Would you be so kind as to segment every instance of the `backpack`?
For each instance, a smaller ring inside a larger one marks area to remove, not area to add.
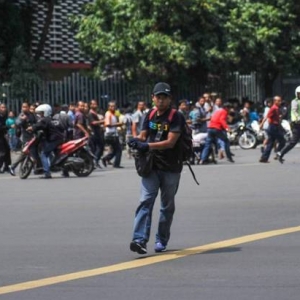
[[[184,123],[184,125],[180,136],[179,139],[181,150],[182,158],[181,156],[182,162],[184,162],[188,166],[191,172],[196,183],[199,185],[191,166],[189,162],[190,162],[193,157],[194,153],[193,144],[192,131],[186,122],[183,115],[179,115],[181,116]],[[172,122],[174,116],[177,111],[176,109],[171,109],[167,119],[169,124]],[[150,111],[149,117],[149,121],[153,119],[157,111],[156,107]]]

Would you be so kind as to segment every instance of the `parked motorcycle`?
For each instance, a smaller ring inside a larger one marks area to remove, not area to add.
[[[252,121],[250,125],[252,129],[256,136],[257,140],[257,144],[262,143],[264,139],[264,133],[263,129],[260,128],[260,126],[259,122],[255,120],[256,121]]]
[[[81,177],[85,177],[89,176],[92,172],[94,168],[94,156],[91,152],[88,145],[88,137],[83,138],[69,141],[61,145],[51,154],[50,163],[50,168],[51,172],[58,172],[64,170],[73,172],[76,176]],[[39,144],[40,136],[34,136],[31,140],[26,143],[22,151],[25,155],[23,160],[20,165],[19,174],[20,179],[26,179],[30,174],[33,168],[36,160],[32,157],[30,149],[37,146]],[[38,172],[37,168],[35,171]]]
[[[228,131],[228,138],[231,144],[237,144],[243,149],[250,149],[255,147],[257,143],[257,138],[253,130],[250,126],[246,126],[245,122],[242,120],[233,125],[229,125],[230,131],[229,133]]]
[[[290,123],[286,120],[284,118],[281,122],[281,126],[283,130],[284,134],[284,137],[287,143],[288,142],[291,140],[292,136],[292,131]]]

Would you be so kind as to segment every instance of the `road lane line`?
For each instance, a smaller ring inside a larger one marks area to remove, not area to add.
[[[234,246],[257,241],[282,235],[300,232],[300,226],[264,232],[244,236],[204,245],[171,252],[165,252],[164,254],[147,257],[113,265],[89,270],[76,272],[42,279],[31,281],[0,287],[0,295],[34,289],[61,283],[98,276],[110,273],[133,269],[167,261],[178,259],[192,255],[204,253],[210,251]]]

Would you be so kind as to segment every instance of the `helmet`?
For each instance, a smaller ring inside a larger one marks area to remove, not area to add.
[[[298,97],[298,93],[300,93],[300,86],[298,86],[295,91],[295,95],[297,99]]]
[[[39,105],[35,110],[36,114],[37,113],[43,112],[44,113],[44,117],[46,117],[51,116],[52,112],[52,109],[50,105],[46,104],[41,104],[43,105]]]

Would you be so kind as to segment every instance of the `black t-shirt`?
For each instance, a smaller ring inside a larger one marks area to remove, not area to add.
[[[99,120],[99,118],[97,114],[91,111],[90,111],[88,115],[88,120],[93,133],[94,137],[99,138],[100,138],[101,134],[101,128],[99,124],[97,124],[93,125],[92,123],[96,121],[97,123]]]
[[[171,109],[168,109],[165,113],[159,116],[158,117],[156,112],[153,117],[149,121],[150,112],[146,116],[143,123],[142,130],[148,130],[148,142],[155,142],[155,138],[158,131],[161,127],[164,123],[164,129],[160,141],[167,140],[168,132],[181,133],[183,128],[184,122],[184,117],[180,113],[176,112],[173,116],[171,122],[169,122],[168,117],[170,113]],[[154,169],[156,169],[169,172],[180,173],[182,169],[181,149],[179,139],[178,140],[175,145],[172,149],[157,150],[153,150],[154,154]]]
[[[87,130],[88,121],[85,115],[82,113],[78,111],[77,113],[76,111],[75,118],[74,135],[74,139],[79,139],[84,137],[85,135],[85,133],[79,128],[75,125],[79,124],[81,125]]]

